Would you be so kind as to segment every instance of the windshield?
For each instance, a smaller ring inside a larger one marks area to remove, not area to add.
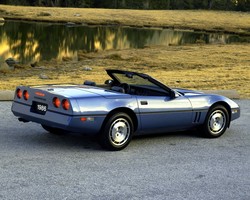
[[[157,86],[151,82],[146,78],[141,77],[135,74],[124,74],[117,73],[113,74],[116,79],[121,83],[126,83],[130,85],[145,86],[152,86],[159,87]]]

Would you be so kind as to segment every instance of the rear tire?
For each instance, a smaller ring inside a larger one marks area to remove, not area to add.
[[[66,133],[68,133],[68,131],[58,128],[51,127],[46,125],[41,125],[46,131],[52,134],[57,135],[62,135]]]
[[[215,138],[219,137],[224,134],[224,133],[228,127],[229,123],[229,115],[227,110],[224,106],[220,105],[216,105],[210,109],[208,113],[204,124],[203,125],[202,129],[203,133],[204,136],[210,138]]]
[[[99,136],[99,142],[102,147],[109,150],[116,151],[124,149],[130,142],[131,141],[134,130],[134,126],[130,116],[125,113],[116,113],[108,119],[108,120],[104,126]]]

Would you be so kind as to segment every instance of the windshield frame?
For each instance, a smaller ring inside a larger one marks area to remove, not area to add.
[[[134,85],[139,87],[145,86],[143,87],[152,87],[152,89],[160,89],[167,93],[168,94],[170,94],[173,90],[157,80],[146,74],[134,72],[127,71],[121,70],[117,70],[107,69],[106,71],[109,76],[114,80],[114,83],[120,85],[118,84],[126,83],[130,85]],[[131,81],[132,82],[124,82],[120,79],[123,75],[125,79],[124,80],[134,77],[134,76],[139,78],[137,79],[140,80],[145,83],[146,83],[145,85],[135,84]]]

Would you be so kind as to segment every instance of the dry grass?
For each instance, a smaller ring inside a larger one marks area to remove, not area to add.
[[[143,26],[150,27],[162,27],[199,30],[214,31],[219,31],[237,33],[250,35],[250,13],[214,11],[203,11],[199,10],[195,11],[173,11],[169,10],[157,11],[129,10],[93,9],[71,8],[57,8],[31,7],[11,6],[1,5],[0,12],[0,17],[3,17],[7,19],[22,19],[36,21],[70,22],[91,24],[116,25],[138,26],[143,27]]]
[[[109,68],[129,70],[137,71],[147,73],[172,87],[181,87],[200,90],[225,89],[234,89],[238,91],[242,98],[250,98],[250,59],[249,55],[250,49],[250,44],[235,44],[231,45],[196,45],[174,46],[158,46],[141,49],[113,50],[90,53],[84,56],[78,55],[82,58],[79,62],[69,61],[55,61],[39,63],[40,66],[46,66],[43,68],[29,68],[20,69],[7,73],[0,73],[0,81],[1,79],[0,89],[14,89],[18,84],[28,85],[32,85],[52,83],[77,83],[82,84],[84,80],[93,80],[99,83],[103,83],[109,77],[105,74],[104,69]],[[45,80],[38,78],[41,73],[46,74],[50,79]],[[93,71],[84,71],[85,67],[91,67]]]
[[[93,80],[99,83],[103,83],[109,77],[105,74],[104,69],[109,68],[123,69],[144,72],[153,76],[172,87],[181,87],[200,90],[225,89],[233,89],[238,90],[242,98],[250,98],[250,44],[214,45],[202,45],[168,46],[157,46],[140,49],[114,50],[91,53],[78,52],[79,62],[70,61],[70,58],[61,62],[56,61],[44,62],[38,64],[44,68],[32,68],[27,65],[14,71],[4,70],[0,71],[0,89],[13,89],[18,85],[31,85],[61,83],[77,83],[81,84],[85,80]],[[61,22],[69,22],[93,24],[138,26],[189,29],[212,31],[219,31],[236,33],[250,35],[250,13],[207,11],[151,11],[129,10],[89,9],[65,8],[24,7],[16,6],[9,6],[1,5],[0,12],[0,16],[9,19]],[[45,74],[50,78],[45,80],[39,78],[39,74]],[[84,71],[85,67],[91,67],[93,71]]]

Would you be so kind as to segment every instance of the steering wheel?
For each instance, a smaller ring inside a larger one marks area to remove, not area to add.
[[[122,83],[118,86],[121,87],[124,89],[125,93],[127,93],[127,95],[130,91],[130,88],[129,84],[125,83]]]

